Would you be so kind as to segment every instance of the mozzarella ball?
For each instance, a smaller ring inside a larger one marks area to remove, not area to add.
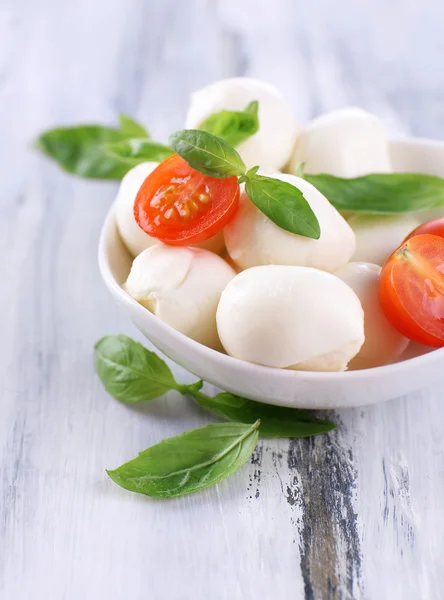
[[[356,239],[356,249],[352,260],[356,262],[367,262],[383,266],[390,255],[403,241],[408,234],[420,224],[419,220],[416,216],[409,214],[384,216],[374,215],[358,215],[356,214],[348,219],[348,223],[355,233]]]
[[[115,202],[115,213],[117,225],[121,238],[132,255],[136,256],[148,247],[158,242],[145,233],[138,225],[134,217],[134,202],[137,194],[143,182],[150,173],[160,164],[156,162],[146,162],[138,165],[131,169],[122,179]]]
[[[295,141],[298,129],[291,107],[278,90],[264,82],[250,78],[239,77],[219,81],[200,89],[192,95],[186,121],[186,128],[194,129],[199,127],[209,116],[222,110],[241,111],[251,102],[255,100],[259,101],[259,128],[258,132],[236,147],[248,168],[258,165],[264,168],[279,170],[286,164],[290,157]]]
[[[428,211],[422,211],[420,212],[415,214],[415,215],[419,220],[421,223],[425,223],[436,219],[443,218],[444,216],[444,207],[439,208]]]
[[[364,317],[360,301],[350,287],[333,275],[312,268],[269,265],[249,269],[236,275],[222,293],[217,312],[217,327],[222,344],[229,355],[250,362],[272,367],[322,371],[344,371],[348,363],[358,352],[364,341]]]
[[[131,270],[124,287],[128,294],[162,320],[185,335],[205,345],[215,349],[221,348],[216,325],[216,310],[222,291],[235,275],[234,271],[221,257],[207,250],[189,247],[175,247],[157,244],[145,250],[134,259]]]
[[[229,254],[235,263],[243,270],[253,266],[272,264],[306,266],[332,272],[344,265],[351,259],[355,249],[355,241],[353,231],[342,216],[316,188],[306,181],[296,176],[277,173],[269,175],[293,185],[303,192],[305,198],[318,218],[321,234],[318,240],[308,238],[285,231],[269,219],[253,204],[244,191],[241,195],[239,208],[235,216],[227,225],[224,230],[225,243]]]
[[[348,368],[355,369],[371,368],[392,362],[403,353],[409,344],[409,340],[398,332],[389,322],[382,311],[379,299],[379,283],[381,268],[375,264],[351,262],[334,274],[351,287],[358,297],[364,311],[364,321],[365,341],[356,357],[351,362]]]
[[[121,237],[126,247],[133,256],[139,255],[142,251],[151,246],[160,243],[160,241],[146,234],[139,226],[134,216],[134,203],[138,192],[142,184],[148,175],[160,164],[156,162],[146,162],[138,165],[131,169],[122,179],[115,202],[115,214],[117,226]],[[217,253],[221,252],[224,246],[222,230],[208,240],[195,245],[198,247],[202,247]]]
[[[345,178],[352,178],[371,173],[386,173],[391,171],[388,140],[382,123],[377,117],[361,109],[355,108],[346,108],[323,115],[314,120],[300,132],[288,169],[290,173],[295,173],[299,163],[304,162],[304,172],[308,174],[315,174],[324,173]]]

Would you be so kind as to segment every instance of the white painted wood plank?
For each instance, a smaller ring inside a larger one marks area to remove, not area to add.
[[[4,0],[0,5],[0,160],[2,175],[0,206],[1,349],[0,448],[0,597],[10,600],[146,599],[249,599],[342,598],[436,600],[444,583],[443,524],[443,411],[440,387],[379,406],[337,413],[339,432],[314,440],[261,442],[250,464],[232,478],[199,494],[167,502],[150,500],[120,490],[107,479],[104,468],[117,466],[151,443],[209,421],[209,416],[173,393],[144,407],[126,408],[108,397],[93,374],[91,347],[102,334],[122,332],[139,337],[111,301],[99,279],[96,258],[97,236],[116,186],[75,180],[59,172],[30,151],[28,142],[41,129],[56,124],[83,121],[113,121],[118,110],[140,117],[158,138],[181,125],[190,91],[214,79],[236,73],[263,77],[279,86],[291,99],[302,122],[317,112],[354,102],[380,113],[395,132],[444,137],[439,82],[436,75],[443,42],[438,26],[444,9],[438,2],[425,3],[378,0],[366,6],[345,0],[340,17],[327,0],[299,6],[290,1],[146,2],[139,0],[40,2]],[[175,375],[186,380],[187,374],[175,366]]]

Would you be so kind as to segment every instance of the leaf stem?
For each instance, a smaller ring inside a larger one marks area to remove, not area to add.
[[[192,384],[191,387],[190,385],[185,393],[186,393],[194,398],[200,406],[207,407],[208,407],[208,401],[211,401],[211,398],[207,395],[199,391],[201,389],[202,385],[198,388],[194,388],[193,386],[197,384]],[[203,382],[198,382],[199,383],[203,384],[201,383]]]
[[[191,384],[178,384],[175,388],[176,390],[185,395],[190,395],[194,397],[194,395],[199,393],[199,391],[203,386],[203,382],[204,381],[200,380],[196,382]]]

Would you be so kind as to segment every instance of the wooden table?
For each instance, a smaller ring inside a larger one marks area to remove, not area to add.
[[[174,501],[156,501],[121,490],[106,477],[105,468],[113,468],[160,439],[206,423],[208,416],[174,393],[144,406],[129,408],[109,398],[92,370],[92,345],[103,334],[123,332],[140,337],[111,300],[100,279],[96,259],[97,240],[102,221],[116,191],[116,185],[82,181],[63,174],[31,149],[31,139],[43,128],[82,121],[113,122],[119,110],[139,117],[160,140],[183,123],[189,92],[209,81],[236,74],[263,77],[284,90],[302,121],[320,112],[353,103],[378,113],[392,132],[444,138],[442,71],[444,4],[377,0],[366,6],[350,0],[334,5],[329,2],[162,0],[1,0],[0,5],[0,270],[1,357],[0,444],[0,599],[5,600],[256,600],[325,599],[416,600],[444,598],[444,402],[442,386],[424,387],[423,392],[368,408],[339,411],[330,416],[340,424],[336,434],[303,441],[261,441],[249,465],[217,487]],[[186,382],[194,379],[176,366],[176,376]]]

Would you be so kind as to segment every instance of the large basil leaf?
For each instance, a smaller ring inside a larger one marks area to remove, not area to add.
[[[373,214],[394,214],[399,213],[430,210],[444,205],[444,179],[429,175],[410,173],[391,173],[387,174],[372,174],[352,179],[345,179],[326,174],[312,175],[304,175],[304,178],[312,184],[340,211]]]
[[[211,424],[162,441],[142,452],[134,459],[113,470],[107,472],[111,479],[123,488],[150,496],[171,498],[197,491],[215,484],[237,471],[250,457],[257,444],[259,421],[251,425],[236,423]]]

